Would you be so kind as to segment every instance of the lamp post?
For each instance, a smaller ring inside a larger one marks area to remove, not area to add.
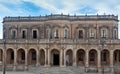
[[[5,52],[6,48],[6,40],[4,38],[3,42],[4,46],[3,57],[3,74],[6,74],[6,64],[5,61],[6,63],[5,58],[5,54],[6,50]]]
[[[104,52],[103,51],[101,53],[101,55],[102,53],[101,58],[102,70],[102,74],[104,74],[104,62],[103,64],[104,58]],[[102,46],[102,50],[105,48],[104,47],[105,43],[105,39],[103,38],[100,42],[100,43]]]

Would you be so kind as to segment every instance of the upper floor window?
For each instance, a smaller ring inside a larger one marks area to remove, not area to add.
[[[117,39],[117,31],[118,30],[114,29],[113,37],[116,39]]]
[[[66,28],[64,31],[64,38],[68,38],[68,30]]]
[[[33,30],[32,33],[33,39],[36,39],[37,37],[37,30]]]
[[[79,39],[83,38],[83,30],[79,30],[79,34],[78,37]]]
[[[106,38],[107,36],[107,30],[106,29],[102,29],[101,32],[101,36],[102,38]]]
[[[49,30],[46,31],[47,37],[47,38],[52,39],[52,32]]]
[[[15,39],[16,37],[16,30],[12,30],[12,38]]]
[[[59,32],[57,28],[54,32],[54,36],[55,38],[59,38]]]
[[[94,38],[94,30],[92,29],[91,28],[89,32],[90,36],[89,34],[90,38]]]
[[[25,29],[24,31],[23,29],[22,33],[22,37],[23,39],[26,38],[27,35],[25,34],[27,34]]]

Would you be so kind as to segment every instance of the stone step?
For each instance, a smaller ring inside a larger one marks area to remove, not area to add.
[[[34,73],[37,74],[80,74],[81,71],[83,73],[84,72],[84,68],[82,67],[35,67],[29,70],[29,71]]]

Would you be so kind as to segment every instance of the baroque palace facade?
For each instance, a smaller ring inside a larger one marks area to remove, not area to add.
[[[112,72],[119,66],[120,66],[120,41],[118,38],[118,16],[112,15],[66,15],[60,14],[54,15],[50,14],[52,15],[40,16],[28,16],[24,17],[18,16],[20,17],[7,17],[3,18],[3,39],[0,40],[0,58],[1,64],[5,60],[6,66],[7,69],[12,70],[22,69],[27,70],[31,67],[34,66],[40,66],[47,67],[58,66],[62,67],[71,66],[78,66],[83,67],[85,71],[90,71],[88,70],[93,69],[99,72],[103,71],[102,70],[103,65],[106,71],[108,70]],[[2,69],[2,64],[0,65]],[[5,56],[5,59],[2,58]]]

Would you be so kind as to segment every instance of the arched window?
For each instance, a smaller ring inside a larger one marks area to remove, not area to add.
[[[11,60],[14,60],[14,52],[12,50],[10,55],[11,57],[10,56]]]
[[[90,57],[90,61],[94,61],[95,56],[94,52],[90,52],[89,57]]]
[[[59,33],[58,29],[55,29],[54,33],[54,37],[57,38],[59,38]]]
[[[83,38],[83,30],[79,30],[79,34],[78,37],[79,39]]]
[[[12,30],[12,38],[15,39],[17,35],[17,34],[16,30]]]
[[[36,60],[36,52],[32,52],[32,60]]]
[[[84,55],[84,53],[81,52],[78,56],[78,60],[81,61],[83,61],[84,57],[83,59]]]
[[[102,61],[106,61],[107,59],[106,53],[107,54],[106,52],[103,52],[103,56],[101,57],[103,57]]]
[[[66,29],[64,29],[64,38],[68,38],[68,30]]]
[[[94,31],[95,30],[91,29],[90,28],[89,33],[90,38],[94,38]]]
[[[25,60],[25,52],[23,50],[21,53],[21,60]]]

